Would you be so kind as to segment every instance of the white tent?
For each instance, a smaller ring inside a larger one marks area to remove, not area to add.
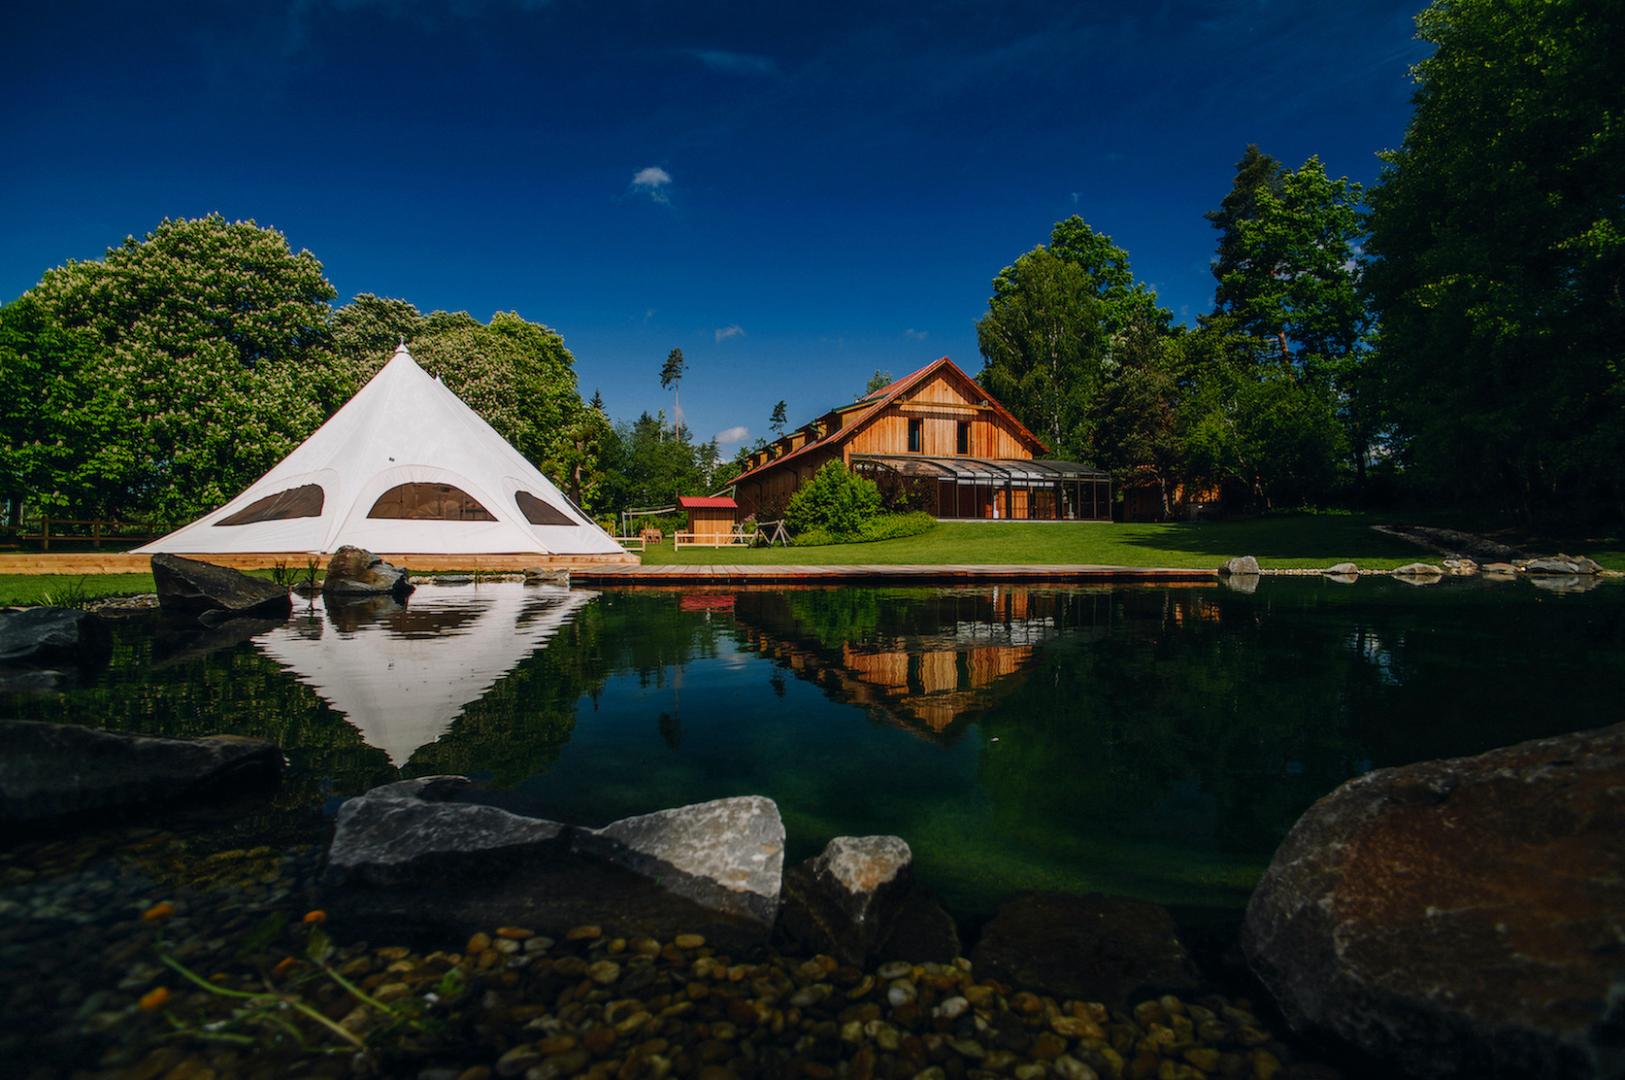
[[[254,646],[313,689],[357,728],[366,744],[384,750],[395,766],[405,765],[417,748],[432,743],[445,733],[467,705],[480,699],[504,676],[537,650],[598,594],[579,590],[502,584],[493,586],[426,586],[413,593],[407,606],[344,631],[318,608],[254,639]]]
[[[403,344],[378,374],[296,450],[223,508],[136,550],[141,554],[327,554],[348,543],[382,554],[467,554],[624,555],[624,551],[466,404],[416,364]]]

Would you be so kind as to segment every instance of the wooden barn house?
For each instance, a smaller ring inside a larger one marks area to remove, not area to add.
[[[834,410],[756,452],[733,483],[741,514],[768,520],[780,516],[792,493],[828,461],[841,460],[852,470],[875,480],[893,504],[924,510],[941,519],[1093,521],[1111,520],[1111,487],[1107,473],[1072,461],[1038,460],[1049,448],[950,359],[944,357],[870,394]]]

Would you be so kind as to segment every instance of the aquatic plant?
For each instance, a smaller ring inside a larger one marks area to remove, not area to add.
[[[264,989],[235,989],[223,983],[223,977],[205,978],[166,949],[161,931],[154,943],[158,961],[194,987],[231,1004],[228,1014],[194,1024],[167,1009],[173,996],[165,986],[152,987],[139,1001],[142,1011],[162,1012],[174,1038],[191,1038],[261,1049],[290,1039],[301,1053],[328,1054],[366,1053],[390,1042],[394,1036],[413,1033],[436,1034],[443,1026],[424,1014],[425,999],[408,998],[388,1003],[367,992],[330,963],[336,948],[323,926],[324,912],[309,912],[301,922],[308,927],[303,960],[288,956],[259,977]],[[311,990],[325,983],[334,985],[355,1002],[366,1022],[336,1021],[323,1012]],[[239,948],[239,956],[261,953],[281,935],[287,924],[285,913],[275,912],[260,923]],[[454,969],[441,979],[432,1001],[455,1000],[466,989],[460,972]]]

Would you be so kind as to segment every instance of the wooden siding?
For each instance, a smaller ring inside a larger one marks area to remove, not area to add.
[[[779,517],[793,492],[827,462],[836,456],[837,450],[831,448],[826,450],[813,450],[778,468],[767,470],[736,485],[734,497],[739,507],[738,513],[741,519],[754,514],[759,520],[769,520]]]
[[[692,508],[687,511],[690,531],[697,537],[726,536],[732,532],[735,510],[725,508]]]
[[[932,377],[891,405],[844,444],[844,460],[850,462],[852,454],[918,454],[943,457],[962,456],[1002,459],[1032,459],[1034,449],[1009,421],[981,402],[988,400],[986,393],[944,371]],[[909,423],[915,419],[921,422],[922,443],[918,451],[910,450],[908,437]],[[970,423],[969,446],[963,455],[958,449],[958,427],[961,422]]]

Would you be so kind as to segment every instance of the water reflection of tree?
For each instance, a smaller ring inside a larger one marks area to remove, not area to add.
[[[229,734],[267,739],[282,747],[291,764],[285,780],[273,807],[314,806],[331,794],[350,794],[395,778],[385,753],[363,743],[357,730],[311,691],[257,652],[228,625],[215,630],[164,622],[157,616],[121,619],[111,623],[114,646],[108,670],[93,681],[50,694],[13,696],[4,703],[10,717],[71,723],[130,733],[176,738]]]

